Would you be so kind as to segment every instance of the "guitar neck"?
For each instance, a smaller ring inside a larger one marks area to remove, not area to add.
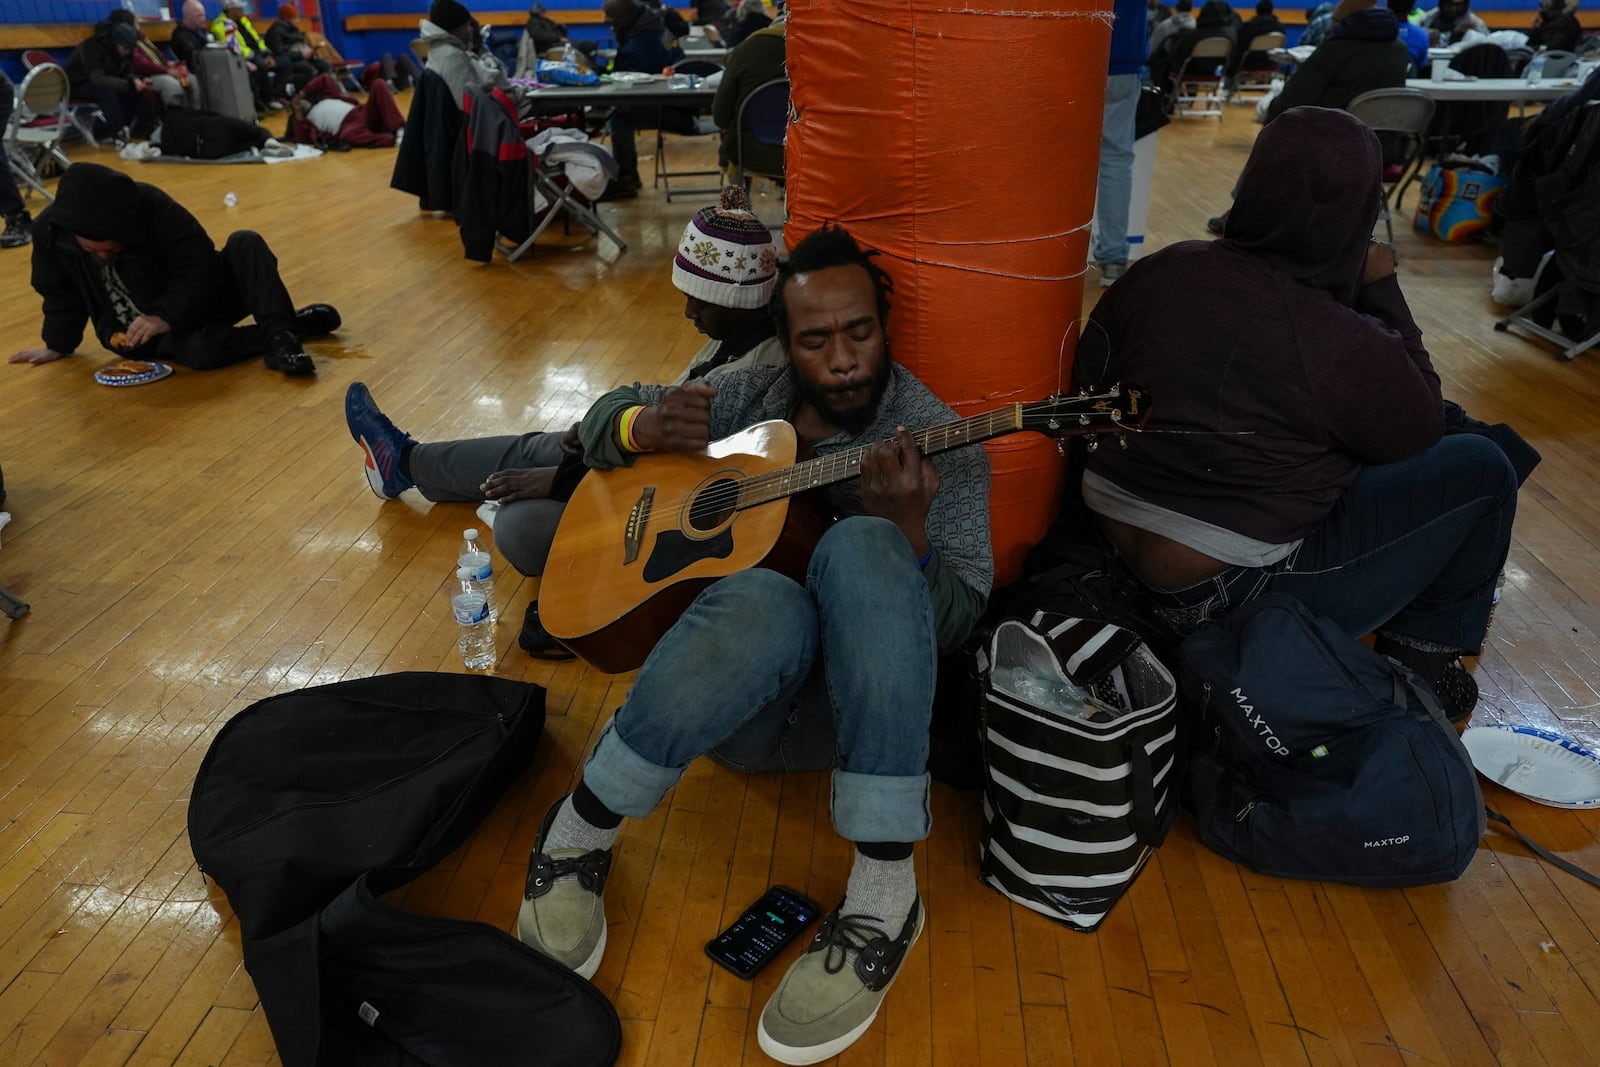
[[[742,509],[755,506],[860,476],[862,459],[869,446],[862,446],[805,461],[786,468],[754,477],[741,484],[737,506]],[[930,456],[955,448],[976,443],[1023,429],[1023,404],[1012,404],[955,422],[913,431],[912,436],[921,451]]]

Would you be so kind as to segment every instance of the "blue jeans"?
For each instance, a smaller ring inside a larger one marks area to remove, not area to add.
[[[1139,74],[1108,75],[1101,136],[1096,209],[1097,230],[1091,256],[1096,263],[1125,263],[1128,258],[1127,234],[1132,190],[1135,120],[1141,82]]]
[[[936,639],[927,585],[905,536],[889,520],[852,516],[827,531],[812,557],[804,586],[772,571],[752,569],[722,579],[705,589],[650,654],[627,698],[605,729],[583,773],[585,785],[613,812],[636,819],[648,816],[695,758],[707,754],[741,771],[832,769],[832,814],[836,830],[853,842],[912,842],[926,837],[930,828],[928,738],[936,668]]]
[[[1285,560],[1260,568],[1232,567],[1211,579],[1180,591],[1150,591],[1159,609],[1182,629],[1189,629],[1259,595],[1274,592],[1290,594],[1355,637],[1380,629],[1478,655],[1488,622],[1496,581],[1508,554],[1518,486],[1516,474],[1504,452],[1489,439],[1472,434],[1447,435],[1426,452],[1401,462],[1365,467],[1322,524]]]

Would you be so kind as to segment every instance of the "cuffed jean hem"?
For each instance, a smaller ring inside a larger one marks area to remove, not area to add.
[[[929,803],[929,775],[892,776],[864,774],[835,769],[833,773],[831,805],[834,825],[841,836],[853,842],[913,842],[927,838],[931,828],[931,813]]]
[[[624,817],[640,819],[648,817],[682,776],[684,768],[667,768],[651,763],[633,751],[618,735],[613,721],[606,726],[583,772],[583,780],[590,790],[609,810]]]

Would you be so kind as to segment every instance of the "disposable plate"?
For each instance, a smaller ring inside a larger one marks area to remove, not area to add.
[[[1462,738],[1477,770],[1487,778],[1527,798],[1546,805],[1567,808],[1600,807],[1600,757],[1578,743],[1537,727],[1498,724],[1467,729]]]
[[[101,384],[114,387],[126,387],[146,384],[160,380],[173,373],[173,368],[166,363],[135,360],[123,360],[102,368],[95,373],[95,380]]]

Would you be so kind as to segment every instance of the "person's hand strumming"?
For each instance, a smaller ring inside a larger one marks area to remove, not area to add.
[[[490,475],[481,486],[486,499],[504,504],[519,500],[547,499],[550,495],[557,467],[539,467],[535,468],[501,470]]]
[[[668,390],[657,405],[645,408],[636,416],[632,428],[632,438],[642,451],[696,452],[704,450],[709,443],[710,401],[716,394],[715,387],[703,381],[693,381]]]
[[[1392,246],[1378,242],[1374,242],[1369,245],[1362,274],[1362,286],[1369,285],[1396,273],[1396,260]]]
[[[42,364],[64,358],[65,354],[46,348],[37,348],[20,351],[11,356],[8,362],[15,364]]]
[[[932,461],[920,450],[908,429],[901,425],[892,439],[870,445],[862,457],[861,494],[862,507],[866,514],[889,519],[901,529],[918,557],[924,557],[930,548],[925,525],[932,501],[940,490],[940,480]]]

